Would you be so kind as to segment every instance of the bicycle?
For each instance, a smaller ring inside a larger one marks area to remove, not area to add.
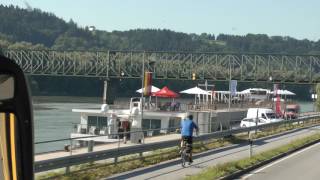
[[[182,167],[186,167],[185,166],[187,160],[190,164],[190,154],[192,147],[192,145],[188,143],[187,142],[184,138],[183,143],[183,144],[181,148],[181,163]]]

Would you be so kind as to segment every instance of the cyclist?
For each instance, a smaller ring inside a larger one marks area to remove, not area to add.
[[[193,162],[192,157],[192,142],[193,130],[196,129],[198,135],[199,130],[198,126],[193,122],[193,115],[189,115],[188,118],[187,118],[182,121],[181,122],[181,137],[182,135],[181,142],[181,147],[183,146],[183,142],[185,141],[189,144],[191,149],[190,148],[189,164],[191,164]]]

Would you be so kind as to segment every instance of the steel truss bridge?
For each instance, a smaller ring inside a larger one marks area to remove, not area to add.
[[[112,78],[141,78],[143,70],[153,72],[154,79],[165,79],[190,80],[194,78],[198,80],[204,79],[218,81],[226,81],[232,79],[243,81],[269,81],[270,76],[274,82],[301,83],[313,83],[320,82],[320,56],[314,55],[288,55],[266,54],[236,54],[202,53],[180,52],[155,52],[133,51],[107,51],[103,52],[83,51],[46,51],[24,50],[3,50],[3,54],[18,63],[26,74],[31,75],[62,76],[76,76],[89,77]]]

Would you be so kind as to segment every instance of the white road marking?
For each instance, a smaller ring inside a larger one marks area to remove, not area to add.
[[[253,175],[255,175],[255,174],[260,172],[263,171],[263,170],[268,168],[285,160],[297,155],[314,147],[320,144],[320,143],[317,143],[313,145],[301,150],[290,155],[274,162],[257,170],[241,178],[242,179],[246,179]]]

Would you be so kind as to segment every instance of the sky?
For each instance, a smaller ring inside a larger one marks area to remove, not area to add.
[[[202,33],[208,33],[217,35],[221,33],[225,34],[244,35],[248,33],[286,36],[290,36],[299,39],[307,39],[316,41],[320,39],[320,13],[319,9],[320,5],[320,0],[215,0],[0,0],[0,4],[8,5],[11,4],[26,8],[26,1],[31,7],[41,9],[41,10],[54,13],[55,15],[68,21],[72,18],[79,26],[95,26],[97,29],[109,31],[118,30],[120,31],[132,29],[143,28],[168,29],[180,32],[201,34]]]

